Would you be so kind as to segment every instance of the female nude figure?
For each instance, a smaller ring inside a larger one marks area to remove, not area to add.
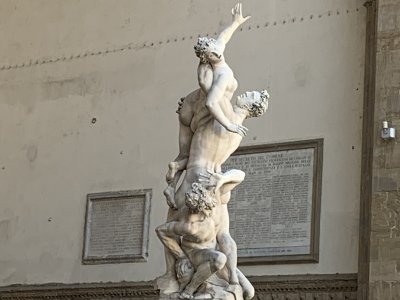
[[[198,42],[195,46],[195,53],[200,58],[200,63],[197,69],[199,88],[191,93],[182,100],[178,109],[180,126],[179,137],[179,153],[176,159],[169,164],[169,170],[166,177],[168,185],[164,192],[168,205],[173,209],[178,209],[175,202],[174,198],[176,186],[183,171],[186,167],[189,156],[190,146],[193,134],[197,128],[210,114],[228,131],[244,136],[247,134],[247,128],[229,119],[224,112],[238,85],[236,80],[232,71],[226,62],[223,54],[225,47],[238,27],[250,18],[250,16],[242,17],[242,6],[239,2],[232,10],[233,21],[228,27],[219,34],[217,40],[207,37],[199,38]]]

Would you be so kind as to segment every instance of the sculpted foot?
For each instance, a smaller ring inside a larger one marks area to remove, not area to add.
[[[175,293],[179,291],[179,284],[177,280],[175,279],[175,275],[170,272],[168,272],[158,278],[157,281],[158,288],[160,289],[161,293],[165,295],[169,295]]]
[[[226,291],[236,296],[235,297],[236,299],[239,295],[243,295],[243,291],[240,285],[238,284],[230,284],[226,289]]]
[[[255,290],[253,286],[249,287],[243,288],[243,294],[244,300],[249,300],[253,299],[253,298],[255,295]]]
[[[173,181],[176,174],[178,170],[178,163],[174,161],[172,162],[170,162],[168,166],[169,168],[169,169],[166,175],[166,179],[167,183],[171,183]]]
[[[185,291],[184,291],[180,293],[178,297],[180,299],[192,299],[194,298],[193,295]]]
[[[166,198],[167,203],[171,209],[177,210],[177,206],[176,206],[174,198],[175,196],[175,190],[173,186],[168,185],[166,189],[165,189],[163,193]]]
[[[178,280],[180,287],[179,286],[180,291],[184,290],[184,288],[188,285],[192,278],[194,272],[194,268],[190,261],[187,257],[185,257],[177,260],[175,268],[176,268],[176,276]]]

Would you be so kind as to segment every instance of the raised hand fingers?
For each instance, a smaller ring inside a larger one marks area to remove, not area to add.
[[[213,186],[211,178],[211,175],[202,173],[199,173],[199,175],[198,182],[199,182],[207,188],[208,187]]]
[[[248,16],[244,18],[244,21],[246,21],[252,17],[250,16]]]
[[[241,125],[238,125],[238,132],[242,137],[243,135],[243,137],[247,135],[247,133],[248,129],[245,127]]]
[[[208,169],[207,172],[208,174],[203,173],[199,173],[199,176],[202,177],[209,179],[211,177],[212,173],[209,173]]]
[[[232,8],[232,15],[238,15],[239,13],[239,3],[235,4],[234,8]]]
[[[175,203],[169,200],[167,200],[167,203],[170,208],[174,210],[178,210],[178,209]]]
[[[199,178],[198,181],[203,184],[203,183],[206,184],[210,183],[210,178]]]

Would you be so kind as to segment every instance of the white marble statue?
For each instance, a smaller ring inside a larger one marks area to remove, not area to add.
[[[227,256],[222,252],[217,249],[217,237],[224,228],[220,221],[224,216],[225,212],[221,204],[228,204],[222,200],[229,200],[226,194],[244,179],[244,173],[239,170],[231,170],[223,174],[210,173],[208,178],[204,180],[205,184],[198,182],[193,183],[191,190],[185,196],[185,200],[186,206],[182,207],[180,212],[178,221],[172,221],[158,227],[157,232],[165,247],[171,251],[177,261],[177,276],[180,282],[182,291],[179,297],[185,299],[191,299],[193,295],[202,284],[216,272],[229,283],[229,273],[234,272],[236,277],[240,277],[237,282],[251,290],[250,284],[244,276],[237,270],[235,265],[233,270],[229,270],[227,264]],[[216,186],[215,191],[209,190],[205,186],[212,186],[211,181],[215,180],[218,185],[218,191]],[[178,242],[176,236],[181,236],[182,240]]]
[[[232,11],[233,23],[220,34],[217,40],[200,38],[195,48],[196,55],[200,58],[198,74],[200,88],[183,99],[178,110],[180,125],[179,142],[180,152],[177,158],[169,164],[167,176],[168,186],[164,193],[170,207],[166,223],[157,227],[156,231],[165,248],[166,264],[166,273],[158,281],[162,297],[170,299],[251,299],[254,295],[254,289],[249,281],[237,268],[237,260],[236,245],[229,232],[229,216],[227,207],[230,197],[230,191],[244,179],[244,173],[239,170],[230,170],[221,174],[221,166],[238,147],[247,130],[242,124],[247,117],[259,117],[267,110],[269,94],[265,91],[247,92],[237,97],[233,104],[231,99],[238,85],[231,70],[223,58],[223,52],[225,45],[239,25],[250,17],[242,18],[241,4],[237,4]],[[179,187],[176,185],[183,173],[184,177]]]
[[[240,25],[250,18],[250,16],[242,17],[242,4],[237,4],[232,10],[233,21],[226,29],[221,32],[216,40],[212,38],[204,37],[198,39],[198,43],[194,46],[196,55],[201,59],[197,71],[198,77],[198,81],[200,88],[194,91],[182,99],[178,109],[180,126],[179,141],[179,154],[177,158],[169,164],[169,170],[167,174],[167,182],[170,184],[164,192],[168,203],[171,208],[176,209],[174,201],[174,190],[182,172],[185,168],[189,154],[191,139],[197,127],[202,121],[205,115],[209,116],[210,114],[222,125],[229,131],[245,136],[247,132],[247,128],[229,119],[224,112],[225,106],[230,104],[229,102],[238,85],[232,71],[224,59],[223,53],[226,45],[229,41],[233,34]]]

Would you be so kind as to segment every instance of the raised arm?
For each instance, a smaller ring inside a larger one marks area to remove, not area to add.
[[[233,9],[232,7],[232,17],[233,19],[231,25],[230,25],[220,33],[217,39],[217,44],[218,44],[223,47],[227,44],[238,27],[250,18],[250,16],[244,17],[243,18],[242,11],[242,5],[241,3],[237,3]]]

